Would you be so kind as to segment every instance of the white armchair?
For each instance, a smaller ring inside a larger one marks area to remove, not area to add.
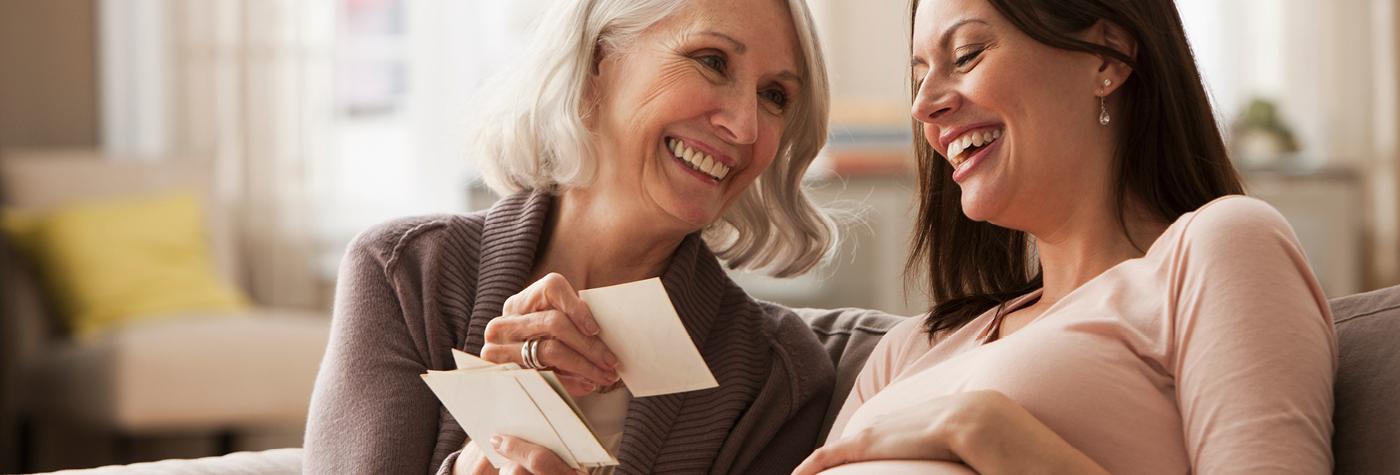
[[[294,441],[304,425],[310,394],[329,331],[329,313],[256,307],[237,317],[196,316],[162,320],[115,330],[93,339],[75,340],[62,333],[47,309],[32,268],[6,248],[10,263],[4,270],[5,295],[0,347],[6,417],[0,420],[25,420],[21,470],[43,470],[132,462],[131,441],[144,437],[203,436],[217,440],[215,452],[233,450],[233,436],[248,431],[281,431]],[[117,160],[92,152],[70,151],[15,154],[0,157],[0,185],[5,207],[12,209],[41,209],[76,200],[100,199],[180,187],[209,191],[204,201],[214,262],[229,282],[240,283],[237,237],[228,215],[214,198],[211,167],[195,160]]]

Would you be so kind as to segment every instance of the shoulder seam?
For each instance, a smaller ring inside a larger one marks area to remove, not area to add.
[[[386,275],[390,274],[394,266],[398,263],[402,250],[414,239],[419,236],[422,232],[444,226],[445,222],[441,218],[437,218],[417,224],[406,230],[398,237],[385,262],[384,267]]]

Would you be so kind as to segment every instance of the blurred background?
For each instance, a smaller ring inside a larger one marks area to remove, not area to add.
[[[515,56],[547,0],[0,0],[0,194],[3,206],[5,287],[0,355],[0,472],[43,470],[299,446],[309,391],[325,341],[339,258],[356,232],[393,216],[483,209],[494,201],[466,156],[464,134],[476,85]],[[1278,207],[1294,226],[1329,297],[1400,284],[1400,206],[1398,194],[1400,9],[1393,0],[1177,0],[1219,119],[1251,193]],[[929,303],[903,275],[914,186],[909,143],[906,1],[811,0],[833,78],[833,126],[829,145],[808,179],[821,203],[855,212],[843,227],[842,253],[810,275],[784,280],[735,275],[755,296],[795,306],[866,307],[907,315],[919,314]]]

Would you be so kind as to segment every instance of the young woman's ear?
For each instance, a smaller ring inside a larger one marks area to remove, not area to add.
[[[1092,28],[1092,35],[1088,41],[1097,43],[1120,53],[1129,59],[1136,60],[1137,41],[1129,32],[1115,23],[1105,20],[1099,20]],[[1099,69],[1102,79],[1108,79],[1110,85],[1103,91],[1105,95],[1111,94],[1127,80],[1132,75],[1132,66],[1116,58],[1107,56],[1101,56]]]

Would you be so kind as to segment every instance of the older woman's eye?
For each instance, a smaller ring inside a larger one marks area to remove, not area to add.
[[[717,55],[707,55],[697,58],[701,63],[713,70],[723,73],[727,67],[727,62],[724,57]]]
[[[764,99],[778,107],[780,110],[786,107],[789,99],[787,95],[784,91],[777,89],[770,89],[760,92],[760,96]]]

